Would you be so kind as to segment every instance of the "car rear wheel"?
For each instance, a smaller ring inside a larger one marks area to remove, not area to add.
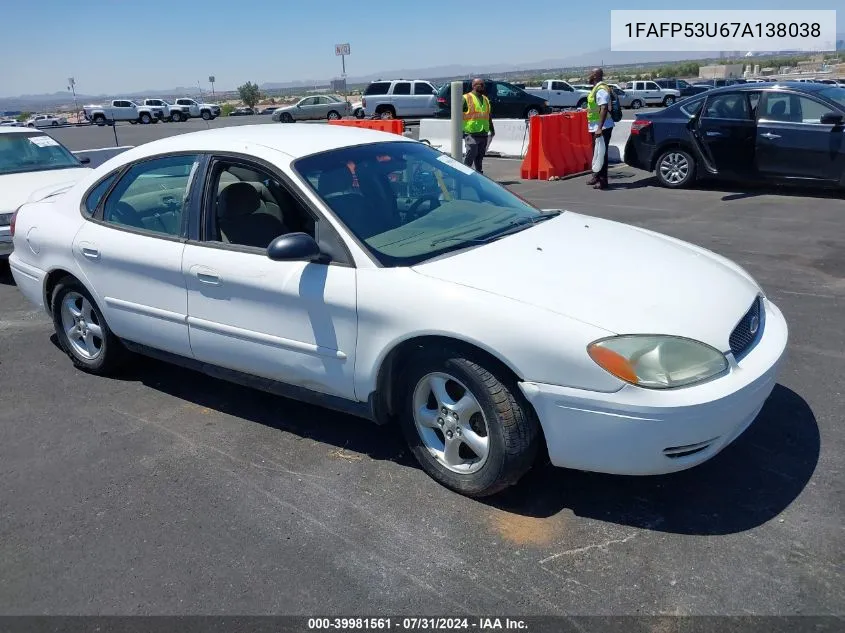
[[[411,450],[425,471],[444,486],[471,497],[485,497],[496,493],[516,483],[533,466],[540,441],[539,425],[533,411],[506,372],[464,352],[445,350],[439,354],[421,356],[411,361],[404,377],[404,399],[400,416],[400,423]]]
[[[183,120],[182,113],[177,111],[172,113],[171,114],[171,120],[174,122],[180,122]]]
[[[125,360],[127,352],[119,340],[110,330],[102,314],[88,291],[79,281],[72,277],[65,277],[56,285],[51,302],[54,326],[60,346],[68,355],[75,366],[92,374],[105,375],[113,373]]]
[[[341,118],[340,114],[338,112],[334,111],[330,111],[327,116],[328,121],[329,120],[337,120]]]
[[[643,105],[642,101],[638,99],[636,99],[631,102],[631,108],[634,109],[640,109]]]
[[[145,124],[150,124],[152,120],[151,116],[147,113],[142,113],[140,117],[140,123]]]
[[[675,103],[675,97],[671,95],[669,95],[664,98],[663,102],[663,106],[666,107],[670,106]]]
[[[386,106],[379,109],[376,113],[380,119],[388,120],[396,118],[396,113],[394,109],[390,106]]]
[[[693,182],[695,175],[695,161],[689,153],[676,147],[663,152],[658,159],[656,165],[656,177],[661,185],[668,188],[684,188],[689,186]]]

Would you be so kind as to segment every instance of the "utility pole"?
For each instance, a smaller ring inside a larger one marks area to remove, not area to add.
[[[215,81],[215,77],[216,76],[212,75],[208,77],[208,79],[211,85],[212,95],[212,101],[214,101],[215,97],[214,85]]]
[[[75,78],[71,77],[68,80],[68,89],[72,91],[74,101],[75,109],[74,113],[77,118],[77,122],[78,124],[79,109],[77,99],[75,92]]]

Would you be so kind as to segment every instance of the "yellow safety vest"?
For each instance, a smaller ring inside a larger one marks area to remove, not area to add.
[[[483,94],[480,100],[474,92],[471,92],[463,95],[463,99],[467,106],[467,111],[463,113],[463,132],[467,134],[472,134],[489,133],[490,127],[491,106],[488,97]]]

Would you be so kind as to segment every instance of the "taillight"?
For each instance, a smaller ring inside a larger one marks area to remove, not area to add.
[[[16,220],[18,211],[15,211],[12,215],[10,221],[10,233],[13,238],[15,234]]]
[[[437,100],[438,103],[443,104],[447,104],[447,100],[443,97],[438,97]]]
[[[652,125],[651,120],[637,119],[632,123],[630,132],[632,135],[636,135],[640,133],[640,131]]]

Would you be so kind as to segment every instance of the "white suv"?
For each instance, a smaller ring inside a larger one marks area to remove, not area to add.
[[[667,106],[671,105],[680,98],[680,90],[662,88],[654,81],[649,81],[639,80],[630,82],[624,92],[631,97],[631,107],[637,109],[646,105],[660,105]]]
[[[381,80],[370,83],[363,93],[362,105],[366,116],[371,117],[375,115],[385,119],[396,118],[434,116],[438,109],[436,88],[429,82],[424,80]]]

